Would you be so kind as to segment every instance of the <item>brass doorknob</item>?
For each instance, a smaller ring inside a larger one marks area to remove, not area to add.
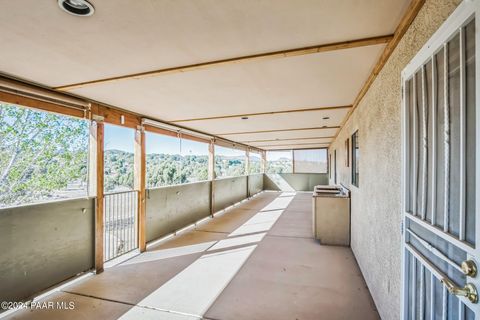
[[[478,295],[476,287],[472,284],[471,283],[467,283],[463,288],[457,287],[451,280],[447,278],[443,278],[441,281],[445,286],[449,292],[450,293],[457,296],[461,296],[466,297],[469,301],[473,303],[477,303],[478,301]]]
[[[466,276],[473,277],[475,277],[477,274],[477,267],[474,261],[472,260],[466,260],[461,263],[461,268],[463,272]]]

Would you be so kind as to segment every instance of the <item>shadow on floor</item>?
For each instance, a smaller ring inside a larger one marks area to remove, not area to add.
[[[311,194],[281,193],[265,192],[192,230],[152,247],[148,251],[103,272],[65,288],[40,302],[74,302],[74,310],[45,309],[33,310],[22,310],[9,316],[13,319],[195,319],[203,318],[228,319],[379,319],[350,248],[321,246],[311,237]]]

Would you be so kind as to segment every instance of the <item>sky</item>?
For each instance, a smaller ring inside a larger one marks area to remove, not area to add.
[[[114,149],[129,152],[134,152],[134,130],[129,128],[121,127],[113,125],[105,124],[104,135],[105,150],[110,150]]]
[[[157,153],[192,155],[208,155],[208,145],[205,143],[197,142],[185,139],[179,139],[174,137],[161,135],[149,132],[146,132],[146,153],[149,154]],[[134,129],[105,124],[105,150],[110,150],[114,149],[129,152],[134,152]],[[241,150],[237,150],[216,146],[216,151],[218,155],[233,156],[237,156],[245,153]]]
[[[292,159],[292,152],[290,151],[270,151],[269,153],[268,151],[266,157],[267,161],[276,161],[282,158]]]
[[[158,154],[164,153],[171,154],[196,155],[208,155],[208,144],[197,142],[185,139],[180,139],[173,137],[161,135],[149,132],[146,132],[146,150],[147,154],[157,153]],[[110,150],[114,149],[129,152],[134,152],[134,129],[105,124],[105,150]],[[267,161],[275,161],[284,158],[292,159],[292,151],[271,151],[267,153]],[[244,154],[244,151],[227,148],[219,146],[216,146],[215,154],[227,156],[238,156]],[[258,157],[258,154],[252,154],[252,156]]]

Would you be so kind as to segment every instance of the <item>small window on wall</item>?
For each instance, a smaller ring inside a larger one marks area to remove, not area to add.
[[[15,105],[0,102],[0,207],[14,206],[24,204],[43,202],[61,199],[87,197],[89,122],[71,117],[33,110]]]
[[[147,188],[151,188],[165,186],[203,181],[208,179],[208,144],[185,139],[181,139],[177,137],[157,134],[156,133],[146,132],[146,180]]]
[[[345,156],[345,167],[349,167],[350,165],[350,146],[349,139],[346,139],[345,142],[345,150],[344,148]]]
[[[337,184],[337,150],[334,150],[334,183]]]
[[[309,149],[307,150],[293,150],[294,166],[294,173],[328,173],[327,149]]]
[[[359,185],[359,159],[360,155],[359,151],[358,132],[357,130],[352,136],[351,141],[352,139],[352,150],[351,155],[352,153],[352,183],[353,185],[358,187]]]
[[[293,171],[292,151],[291,150],[287,151],[267,151],[266,155],[266,159],[267,163],[266,173],[272,173],[270,174],[279,173],[292,173]]]
[[[215,145],[215,174],[216,178],[233,177],[238,176],[245,175],[246,167],[246,151],[244,150],[229,148]]]
[[[261,156],[259,153],[255,153],[250,151],[249,156],[249,174],[254,174],[261,173]]]
[[[329,176],[330,180],[332,178],[332,174],[333,170],[332,169],[332,163],[333,163],[332,159],[332,155],[330,152],[329,157],[328,165],[329,171]]]

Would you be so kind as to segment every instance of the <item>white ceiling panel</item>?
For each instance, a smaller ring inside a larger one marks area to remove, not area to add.
[[[227,133],[256,131],[263,130],[274,130],[290,128],[309,128],[326,126],[328,127],[339,126],[350,108],[338,108],[338,109],[298,112],[256,116],[251,116],[246,119],[241,119],[241,117],[233,118],[213,119],[196,121],[180,122],[176,122],[176,124],[203,131],[207,131],[213,134],[220,134]],[[327,117],[330,119],[325,119]]]
[[[318,139],[306,139],[284,140],[264,141],[252,142],[247,144],[261,148],[262,148],[266,146],[287,145],[308,144],[328,144],[334,139],[332,138],[322,138]]]
[[[338,129],[333,128],[331,129],[329,128],[327,129],[304,130],[290,131],[268,132],[253,133],[243,134],[225,135],[222,137],[232,140],[240,142],[261,140],[282,139],[299,139],[311,137],[334,137]]]
[[[294,145],[289,145],[273,146],[265,147],[262,149],[267,150],[282,150],[299,149],[303,149],[320,148],[324,148],[328,147],[328,144],[301,144],[303,145],[296,144],[292,144]]]
[[[362,86],[380,55],[385,45],[371,46],[279,59],[220,66],[213,68],[140,79],[133,79],[107,83],[72,90],[72,92],[149,116],[168,121],[174,120],[216,116],[228,114],[240,114],[315,107],[320,106],[338,106],[351,104]]]
[[[1,71],[50,86],[57,86],[96,79],[246,55],[383,35],[392,34],[406,9],[409,0],[342,0],[336,1],[314,0],[245,0],[190,0],[180,1],[134,0],[90,0],[97,10],[92,17],[77,17],[69,15],[59,9],[56,0],[45,1],[33,0],[1,1],[0,20],[0,41],[2,48]]]
[[[261,0],[187,0],[183,1],[129,0],[90,0],[96,8],[92,17],[77,17],[67,14],[58,8],[57,1],[22,0],[18,1],[3,1],[0,13],[0,40],[2,44],[0,72],[47,86],[55,87],[125,75],[263,53],[393,34],[410,1],[406,0]],[[68,90],[72,93],[158,120],[169,121],[335,106],[351,105],[385,48],[385,44],[375,45],[304,55],[212,66],[202,69],[91,85]],[[338,129],[288,130],[292,129],[340,126],[349,109],[339,109],[258,116],[249,116],[248,120],[229,118],[214,120],[177,122],[182,126],[221,136],[239,142],[263,140],[271,140],[280,149],[278,139],[296,139],[284,142],[302,147],[304,138],[333,137]],[[311,139],[307,147],[318,145],[320,140]]]

